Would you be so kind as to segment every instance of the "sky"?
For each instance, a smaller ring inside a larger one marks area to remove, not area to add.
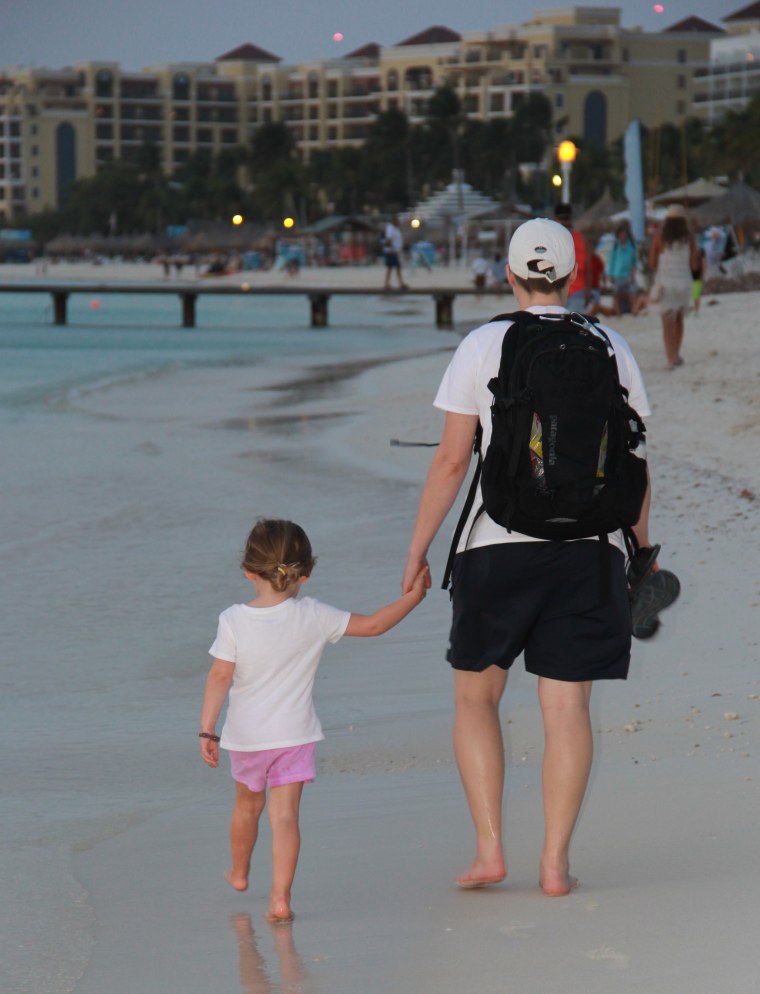
[[[485,30],[503,24],[522,24],[537,10],[574,5],[550,0],[478,0],[476,4],[455,0],[435,0],[424,5],[430,14],[406,0],[171,0],[0,0],[0,64],[60,68],[81,61],[113,61],[129,71],[166,63],[207,62],[247,41],[279,56],[287,64],[343,55],[371,41],[390,46],[432,25],[444,25],[458,32]],[[621,9],[623,26],[659,31],[693,14],[720,26],[722,17],[743,8],[750,0],[658,0],[663,12],[655,12],[655,0],[610,0],[606,3],[579,0],[576,6],[616,6]]]

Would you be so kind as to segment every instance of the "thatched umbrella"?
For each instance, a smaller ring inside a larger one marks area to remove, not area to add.
[[[574,220],[574,226],[579,229],[585,231],[609,230],[615,224],[611,217],[625,209],[626,203],[614,200],[608,187],[605,187],[602,197]]]
[[[729,224],[735,227],[745,226],[749,224],[760,224],[760,192],[743,182],[737,182],[723,195],[706,202],[690,212],[690,217],[703,226]]]
[[[726,187],[707,179],[701,178],[684,185],[654,196],[652,200],[655,205],[662,205],[681,204],[685,206],[695,206],[722,195],[726,192]]]

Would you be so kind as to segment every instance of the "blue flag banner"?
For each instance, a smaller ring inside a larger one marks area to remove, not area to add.
[[[629,206],[631,229],[632,234],[636,242],[641,243],[645,236],[645,203],[642,170],[640,124],[638,119],[634,119],[626,129],[624,137],[625,179],[625,196]]]

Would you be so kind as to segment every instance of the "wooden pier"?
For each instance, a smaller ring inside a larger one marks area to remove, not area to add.
[[[242,281],[239,285],[193,283],[182,284],[94,282],[68,283],[57,283],[41,280],[36,282],[0,283],[0,293],[46,293],[52,297],[54,325],[64,326],[68,322],[68,300],[74,294],[100,296],[106,294],[139,295],[173,295],[179,297],[181,312],[181,325],[185,328],[195,328],[197,299],[200,295],[247,296],[302,296],[308,300],[310,308],[310,325],[314,328],[327,327],[329,322],[329,299],[334,296],[370,296],[396,300],[407,297],[429,296],[433,299],[435,324],[438,329],[448,330],[454,327],[454,301],[457,296],[489,295],[496,297],[494,293],[465,286],[453,288],[416,287],[405,290],[389,290],[361,287],[253,286]]]

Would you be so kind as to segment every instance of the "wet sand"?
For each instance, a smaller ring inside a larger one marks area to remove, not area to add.
[[[18,865],[39,908],[37,928],[18,934],[19,908],[0,909],[4,937],[28,950],[33,994],[130,994],[154,991],[337,994],[484,994],[507,989],[524,994],[605,994],[646,990],[682,994],[754,989],[754,914],[760,882],[755,853],[757,776],[760,489],[760,372],[752,293],[704,298],[701,317],[688,320],[683,368],[665,372],[657,315],[616,321],[640,360],[652,402],[649,443],[654,492],[652,539],[663,544],[661,563],[680,575],[683,591],[654,642],[636,644],[628,682],[595,688],[592,704],[596,751],[590,787],[575,838],[572,867],[582,886],[566,899],[546,900],[538,889],[541,729],[533,679],[514,667],[503,708],[509,774],[506,800],[507,882],[490,890],[462,893],[452,882],[471,859],[472,833],[451,752],[451,674],[444,660],[449,598],[437,588],[449,544],[444,528],[431,553],[434,586],[420,609],[380,640],[343,640],[326,654],[317,682],[317,705],[328,739],[319,747],[318,780],[304,792],[302,857],[294,892],[295,924],[275,927],[264,922],[269,881],[269,831],[263,827],[247,894],[237,895],[224,882],[232,788],[226,770],[209,771],[199,761],[195,731],[217,611],[247,593],[236,569],[236,553],[252,518],[261,513],[291,515],[309,530],[320,562],[310,584],[312,594],[352,610],[370,610],[395,594],[430,449],[390,445],[390,440],[435,442],[442,418],[430,405],[456,336],[442,335],[427,353],[400,361],[320,363],[317,369],[193,368],[83,392],[71,402],[72,420],[38,443],[66,498],[105,478],[123,489],[115,506],[83,507],[59,574],[51,573],[42,535],[32,557],[20,543],[18,567],[36,572],[35,599],[55,606],[55,622],[92,652],[104,645],[103,672],[83,697],[59,696],[69,736],[47,764],[61,764],[58,793],[45,796],[39,831]],[[62,856],[70,872],[67,913],[50,920],[59,877],[44,879],[58,822],[76,825],[78,842]],[[105,768],[113,781],[113,817],[90,826],[77,811],[77,797]],[[476,324],[513,300],[458,301],[457,316]],[[128,730],[113,735],[100,711],[105,702],[130,714]],[[72,464],[63,442],[87,450],[87,475],[70,483]],[[136,618],[128,639],[112,648],[108,626],[124,614]],[[33,758],[35,745],[26,727],[13,736]],[[147,539],[139,531],[146,513],[154,526]],[[55,659],[57,675],[79,661]],[[161,569],[146,542],[161,544]],[[137,680],[152,691],[132,696]]]
[[[434,588],[418,611],[382,640],[343,640],[323,662],[316,696],[328,739],[320,746],[319,780],[304,793],[302,857],[294,892],[295,924],[276,928],[264,923],[269,876],[268,831],[260,835],[249,893],[237,895],[223,881],[231,787],[225,772],[201,770],[192,732],[203,685],[202,663],[184,685],[187,726],[175,728],[182,747],[171,754],[185,797],[75,856],[74,869],[93,914],[95,943],[77,994],[132,994],[136,990],[279,992],[477,994],[506,989],[535,994],[655,991],[682,994],[751,989],[756,977],[753,912],[760,883],[753,829],[758,802],[757,754],[760,495],[760,368],[748,294],[705,300],[701,317],[688,320],[684,368],[665,373],[656,315],[619,321],[644,370],[654,413],[650,421],[650,453],[654,490],[652,537],[663,545],[661,563],[679,573],[684,591],[654,641],[636,644],[629,681],[595,688],[592,705],[596,751],[590,788],[574,840],[573,868],[582,886],[566,899],[546,900],[538,889],[541,730],[533,680],[516,665],[504,703],[508,776],[506,832],[510,876],[502,886],[463,894],[452,883],[471,858],[471,829],[450,751],[451,675],[444,660],[449,600],[437,587],[448,545],[444,531],[433,549]],[[332,514],[315,523],[319,561],[312,593],[346,607],[366,610],[395,592],[429,449],[390,446],[390,438],[435,441],[441,418],[429,405],[448,355],[444,352],[363,370],[340,396],[300,394],[291,377],[288,418],[300,418],[301,431],[264,421],[265,432],[246,433],[245,370],[194,373],[200,420],[234,429],[208,436],[227,440],[203,453],[224,487],[264,469],[283,494],[300,482],[293,460],[320,464],[313,478]],[[282,507],[309,527],[307,502],[290,497]],[[193,643],[201,661],[206,647],[199,635]],[[104,406],[120,403],[116,390]]]

